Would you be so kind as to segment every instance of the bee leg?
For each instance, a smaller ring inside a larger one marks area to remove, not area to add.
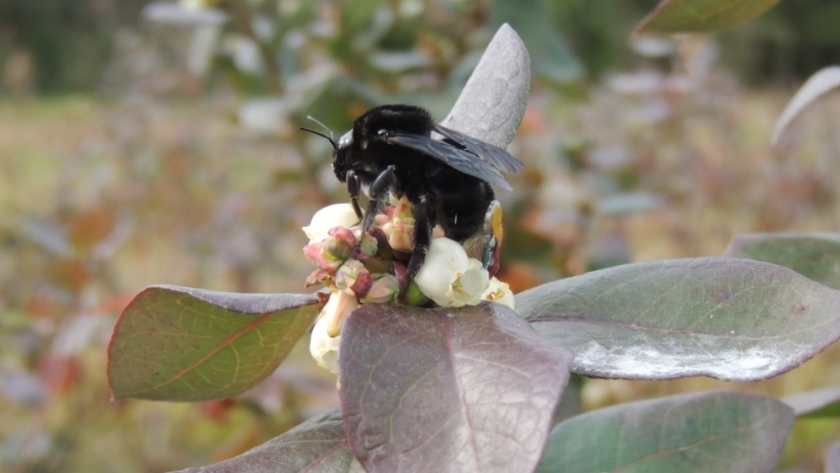
[[[380,202],[386,198],[388,193],[393,187],[396,177],[393,165],[389,166],[381,173],[377,177],[368,189],[369,199],[368,205],[362,221],[362,232],[366,231],[372,224],[377,212],[380,207]]]
[[[363,214],[358,202],[359,192],[359,177],[352,171],[348,171],[346,177],[347,188],[353,209],[360,221],[363,219]]]
[[[426,196],[422,196],[418,205],[415,206],[414,216],[415,220],[414,233],[414,246],[407,270],[407,275],[409,279],[413,279],[423,264],[432,238],[432,229],[429,204]]]

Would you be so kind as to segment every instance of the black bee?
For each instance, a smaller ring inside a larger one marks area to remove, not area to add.
[[[435,123],[427,110],[409,105],[384,105],[370,110],[355,120],[353,128],[336,142],[333,137],[305,128],[300,128],[328,139],[334,147],[333,168],[339,181],[346,183],[352,206],[360,219],[363,231],[367,230],[391,191],[397,198],[405,196],[415,207],[414,249],[407,268],[408,277],[413,278],[423,263],[431,241],[433,226],[440,225],[447,237],[461,243],[482,232],[489,205],[495,200],[492,185],[505,190],[512,190],[499,171],[517,172],[524,164],[504,150]],[[366,212],[362,212],[358,202],[360,190],[369,197]]]

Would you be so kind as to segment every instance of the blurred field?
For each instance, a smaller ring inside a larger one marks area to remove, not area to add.
[[[299,292],[308,269],[299,254],[305,241],[299,229],[320,204],[317,191],[306,193],[307,185],[284,186],[276,183],[300,156],[278,143],[247,141],[222,111],[210,105],[194,103],[162,107],[121,107],[86,98],[60,100],[7,102],[0,105],[0,175],[2,251],[0,258],[0,304],[2,311],[0,339],[0,418],[0,471],[164,471],[217,460],[254,446],[319,411],[337,404],[334,382],[309,363],[306,347],[296,351],[293,360],[279,374],[242,402],[186,405],[110,401],[105,374],[105,348],[120,309],[137,291],[150,284],[166,283],[251,292]]]
[[[344,197],[327,170],[328,150],[292,136],[281,130],[274,139],[250,136],[231,119],[237,104],[234,99],[118,103],[87,97],[72,97],[58,100],[32,99],[0,102],[0,414],[0,472],[163,471],[208,463],[232,456],[281,433],[313,413],[338,405],[333,379],[315,368],[303,343],[268,382],[239,400],[191,405],[129,401],[111,402],[104,373],[106,342],[121,307],[145,285],[163,283],[242,292],[299,292],[310,269],[299,251],[306,242],[300,228],[324,204]],[[746,92],[725,76],[698,82],[685,92],[665,86],[626,88],[647,78],[642,74],[593,88],[584,99],[571,100],[538,89],[512,150],[526,162],[527,171],[511,180],[516,193],[504,196],[510,245],[505,248],[504,268],[523,285],[579,273],[606,261],[645,260],[720,254],[734,234],[761,231],[838,231],[840,227],[840,171],[838,165],[840,102],[835,96],[809,109],[775,150],[768,148],[771,126],[785,104],[788,91]],[[587,409],[657,395],[714,388],[736,389],[777,396],[840,383],[840,349],[835,347],[790,373],[766,382],[738,385],[697,378],[667,382],[586,381],[583,392]],[[837,421],[799,421],[789,444],[784,467],[817,472],[822,448],[840,433]]]

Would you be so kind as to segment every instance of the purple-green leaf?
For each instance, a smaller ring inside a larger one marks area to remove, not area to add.
[[[257,473],[302,472],[360,473],[364,471],[349,449],[341,420],[341,414],[339,409],[310,419],[287,432],[234,458],[212,465],[182,470],[176,473],[233,473],[240,472]]]
[[[796,394],[782,400],[791,407],[792,407],[797,417],[836,417],[840,416],[840,387],[835,387],[827,388]]]
[[[768,378],[792,369],[815,355],[840,337],[840,292],[821,285],[781,266],[746,259],[724,258],[699,258],[630,264],[593,272],[543,285],[516,295],[516,310],[529,320],[536,331],[575,351],[574,371],[587,376],[632,379],[664,379],[703,375],[730,381],[752,381]]]
[[[235,294],[172,286],[151,286],[137,295],[124,310],[115,328],[109,348],[108,376],[113,397],[179,401],[202,401],[229,397],[245,391],[270,375],[289,352],[296,342],[308,329],[319,311],[317,295],[275,294]]]
[[[653,11],[638,24],[635,30],[636,34],[645,33],[710,32],[729,28],[752,19],[764,13],[777,4],[781,0],[662,0]]]
[[[747,473],[772,471],[781,454],[794,419],[792,409],[777,400],[748,394],[720,391],[712,391],[630,403],[599,410],[566,420],[554,428],[538,472],[604,473],[609,472],[636,473],[667,473],[680,472],[703,473]]]
[[[835,289],[840,289],[840,234],[826,233],[770,233],[766,234],[751,234],[737,235],[729,244],[723,256],[752,259],[777,264],[791,269],[808,278]]]
[[[342,332],[340,376],[340,395],[344,412],[344,423],[352,451],[368,472],[415,471],[453,472],[530,471],[536,466],[549,432],[552,416],[568,379],[572,355],[558,344],[541,337],[515,312],[500,304],[484,303],[478,306],[432,309],[376,304],[362,306],[350,315]]]

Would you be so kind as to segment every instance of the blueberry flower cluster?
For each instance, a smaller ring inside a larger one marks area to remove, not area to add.
[[[406,269],[413,247],[414,218],[412,205],[403,198],[387,207],[386,212],[374,218],[374,225],[363,234],[351,204],[334,204],[318,211],[313,217],[310,225],[302,229],[311,242],[303,249],[305,257],[317,268],[307,279],[306,285],[324,285],[329,291],[329,299],[318,318],[311,337],[310,351],[320,366],[337,374],[341,328],[347,316],[362,303],[399,303],[420,306],[435,304],[442,307],[458,307],[477,304],[483,300],[495,301],[513,307],[513,296],[507,284],[491,276],[479,260],[469,257],[461,244],[443,236],[440,230],[436,229],[424,263],[413,280],[408,280]]]

